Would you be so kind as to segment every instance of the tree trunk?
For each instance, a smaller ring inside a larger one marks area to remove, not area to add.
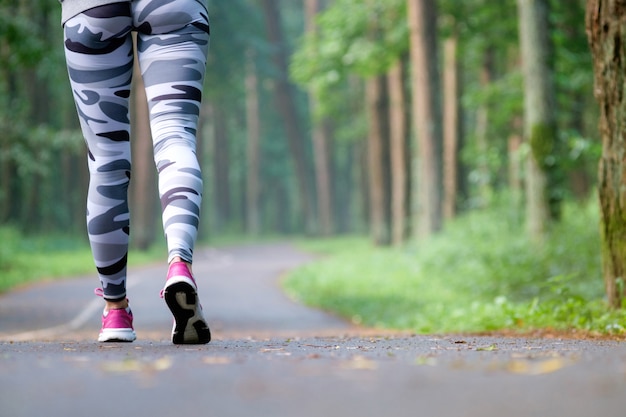
[[[390,150],[391,162],[391,203],[392,245],[401,246],[405,241],[407,229],[407,204],[408,160],[407,156],[408,150],[408,119],[406,113],[406,101],[403,60],[399,60],[390,70],[387,76],[389,93]]]
[[[443,130],[443,215],[444,219],[452,219],[456,216],[459,167],[459,152],[460,122],[459,99],[460,95],[459,80],[459,70],[457,59],[458,40],[455,34],[444,41],[444,76],[443,87],[444,95]]]
[[[260,209],[259,205],[260,187],[260,116],[259,105],[258,82],[254,60],[254,53],[250,49],[247,54],[247,73],[245,82],[246,92],[246,113],[247,135],[246,160],[247,160],[246,183],[246,223],[248,234],[257,235],[260,230]]]
[[[275,68],[279,74],[275,82],[275,94],[277,108],[284,120],[288,143],[295,169],[301,207],[307,233],[314,230],[314,216],[313,195],[308,176],[309,172],[304,140],[305,136],[301,127],[296,110],[297,106],[295,101],[293,88],[287,78],[287,51],[281,27],[281,20],[277,2],[270,0],[261,0],[265,15],[268,38],[271,43],[276,49],[272,58]]]
[[[476,146],[479,153],[477,170],[479,174],[478,177],[478,195],[480,202],[480,206],[485,207],[489,205],[491,198],[492,191],[491,186],[490,172],[488,162],[489,145],[488,140],[489,128],[489,104],[483,103],[477,108],[475,134],[476,132]],[[493,79],[494,53],[493,47],[489,46],[484,52],[479,78],[480,86],[485,89],[489,87]]]
[[[412,92],[412,117],[414,125],[414,132],[417,137],[417,151],[414,158],[416,167],[413,172],[414,178],[412,182],[413,191],[414,219],[413,229],[417,238],[427,237],[440,229],[442,221],[441,212],[441,190],[442,186],[441,161],[441,112],[437,95],[439,90],[438,62],[436,24],[437,11],[435,2],[428,0],[408,0],[407,12],[410,35],[411,80]]]
[[[12,180],[15,176],[15,170],[11,161],[9,158],[2,158],[0,161],[0,190],[2,190],[0,193],[0,223],[4,224],[10,217],[11,213],[12,191]],[[0,151],[2,155],[6,155],[10,154],[10,146],[9,138],[3,135],[0,139]]]
[[[554,182],[556,169],[554,158],[556,143],[555,97],[553,77],[550,62],[551,44],[548,27],[548,0],[518,0],[522,68],[524,76],[524,135],[530,146],[530,152],[526,166],[526,217],[528,233],[534,241],[542,241],[547,230],[551,218],[558,218],[559,199],[552,196],[557,196]]]
[[[331,235],[334,229],[332,189],[331,173],[330,140],[328,133],[327,122],[325,119],[317,120],[315,113],[318,106],[318,99],[314,93],[309,93],[309,100],[312,124],[312,137],[315,168],[315,173],[317,189],[317,207],[319,218],[319,225],[321,234],[325,236]],[[305,12],[305,31],[313,34],[316,30],[315,18],[321,9],[320,0],[304,0]]]
[[[334,226],[332,194],[331,167],[331,151],[330,138],[328,134],[329,130],[326,122],[322,122],[314,124],[312,133],[313,147],[315,166],[315,171],[317,190],[319,221],[320,233],[325,236],[333,234]],[[311,107],[317,107],[315,98],[311,98]]]
[[[213,172],[213,194],[215,215],[217,219],[216,224],[218,230],[223,228],[230,220],[231,214],[230,175],[230,168],[229,164],[230,158],[230,153],[227,129],[226,118],[221,106],[213,106],[213,124],[214,130],[213,141],[213,158],[212,162]]]
[[[591,173],[592,171],[588,168],[595,164],[595,158],[590,158],[588,154],[584,153],[577,159],[576,169],[569,173],[569,185],[575,198],[580,201],[584,201],[588,199],[591,191],[595,184],[595,179]],[[585,122],[585,116],[588,111],[587,101],[588,95],[582,92],[578,92],[572,96],[572,102],[576,103],[571,113],[568,125],[571,130],[577,132],[583,137],[587,137]]]
[[[39,173],[34,172],[29,174],[27,178],[21,177],[21,184],[22,186],[26,185],[23,190],[20,203],[22,208],[20,212],[20,218],[24,229],[31,232],[39,228],[38,214],[37,210],[38,208],[37,197],[40,192],[42,178]]]
[[[374,77],[366,81],[366,102],[369,125],[368,134],[368,173],[370,205],[370,231],[373,241],[377,245],[388,245],[390,241],[389,219],[390,213],[389,184],[389,149],[387,133],[389,131],[386,112],[387,110],[385,82],[384,77]]]
[[[369,180],[370,173],[369,170],[369,144],[367,139],[363,145],[357,143],[354,148],[355,160],[355,164],[358,167],[356,171],[358,172],[356,182],[358,185],[357,189],[361,191],[355,200],[361,209],[359,213],[360,215],[359,224],[364,225],[363,230],[369,231],[372,236],[370,223],[372,218],[371,209],[371,188]]]
[[[153,145],[149,121],[149,114],[146,93],[137,58],[135,58],[135,62],[132,86],[131,105],[131,119],[132,173],[129,192],[132,231],[131,238],[133,247],[143,250],[147,249],[156,239],[157,209],[156,171],[154,163]]]
[[[358,225],[362,217],[360,209],[367,207],[367,204],[355,204],[355,198],[361,196],[361,191],[365,188],[359,181],[361,173],[359,161],[359,151],[362,146],[362,141],[357,143],[343,144],[336,154],[337,158],[335,179],[334,196],[335,208],[334,206],[335,232],[340,233],[346,233],[355,232],[357,223]]]
[[[269,212],[274,216],[274,222],[275,224],[273,229],[282,234],[287,234],[291,232],[291,219],[290,214],[291,214],[288,191],[287,190],[286,181],[277,181],[273,186],[272,190],[271,201],[268,201],[270,208]]]
[[[624,297],[626,270],[626,188],[623,183],[626,176],[626,161],[623,156],[626,151],[624,140],[626,136],[626,124],[624,120],[626,116],[626,27],[623,22],[626,17],[626,2],[622,0],[589,0],[587,6],[586,27],[594,62],[595,84],[595,95],[600,107],[599,129],[603,146],[599,167],[599,196],[601,212],[601,224],[603,271],[608,302],[612,307],[621,308]]]
[[[511,133],[508,139],[508,162],[509,166],[508,173],[508,183],[511,196],[511,210],[513,218],[517,221],[522,221],[523,217],[522,203],[523,197],[523,181],[522,156],[520,151],[523,140],[521,133],[522,122],[521,117],[515,117],[512,123]]]
[[[213,107],[211,101],[203,99],[200,109],[200,115],[197,130],[197,147],[196,151],[199,163],[202,168],[211,166],[213,158],[214,130],[214,116]],[[198,238],[202,240],[210,238],[212,232],[216,227],[216,220],[214,216],[214,194],[212,181],[206,180],[203,183],[203,199],[208,204],[202,203],[200,209],[200,221],[198,233]]]

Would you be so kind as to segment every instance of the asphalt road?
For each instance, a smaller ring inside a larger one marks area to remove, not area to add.
[[[158,296],[164,277],[164,264],[132,270],[129,279],[129,298],[133,309],[138,340],[130,344],[96,343],[102,300],[92,296],[97,280],[92,276],[33,286],[0,296],[0,417],[41,416],[108,416],[112,415],[165,416],[411,416],[422,415],[463,417],[519,416],[626,417],[626,343],[614,341],[474,337],[457,335],[417,336],[359,328],[328,314],[298,305],[283,294],[277,284],[285,272],[312,259],[289,246],[279,244],[214,250],[208,249],[196,255],[194,269],[200,288],[200,296],[215,339],[207,346],[173,346],[169,341],[171,318],[163,301]]]

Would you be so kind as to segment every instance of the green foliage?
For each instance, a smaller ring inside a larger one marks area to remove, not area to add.
[[[509,160],[507,139],[512,135],[522,135],[521,120],[523,113],[523,81],[519,68],[518,19],[515,1],[490,2],[483,0],[472,0],[460,3],[452,0],[440,1],[440,12],[445,17],[441,20],[440,31],[443,37],[455,32],[459,38],[459,56],[464,78],[463,107],[467,116],[463,159],[470,172],[469,183],[487,183],[495,189],[508,185],[506,171]],[[556,88],[557,137],[552,141],[553,149],[543,149],[549,157],[543,159],[556,170],[551,186],[550,197],[555,202],[569,193],[565,179],[571,174],[579,175],[583,173],[588,178],[595,177],[599,145],[593,138],[597,129],[597,110],[593,102],[592,90],[593,82],[591,59],[584,29],[584,2],[569,3],[550,1],[550,32],[553,43],[551,57]],[[488,110],[487,153],[477,148],[475,141],[473,112],[482,106]],[[487,85],[479,82],[480,72],[488,68],[492,78]],[[476,166],[487,167],[488,173],[475,170]],[[522,151],[525,156],[530,149],[526,146]]]
[[[499,66],[509,64],[505,61],[511,58],[511,49],[516,47],[518,33],[517,8],[515,0],[504,0],[496,2],[485,0],[469,0],[461,2],[454,0],[441,0],[440,15],[444,17],[440,25],[440,32],[442,36],[449,36],[456,31],[459,38],[461,51],[460,56],[463,62],[463,67],[469,71],[474,71],[483,65],[485,51],[491,49],[498,55],[495,64]]]
[[[97,276],[90,248],[85,235],[78,237],[74,235],[60,234],[41,236],[29,236],[25,235],[15,227],[3,226],[0,229],[0,239],[3,243],[0,247],[0,293],[4,292],[19,286],[41,281],[66,278],[89,274],[94,276],[94,285],[97,285]],[[144,252],[132,251],[129,256],[129,265],[139,265],[159,259],[165,259],[166,251],[163,241]]]
[[[76,155],[84,150],[82,134],[78,131],[60,131],[45,125],[34,127],[18,127],[15,132],[19,138],[2,157],[3,161],[12,162],[17,166],[17,172],[20,177],[24,178],[30,175],[47,176],[52,174],[54,169],[58,164],[60,153],[62,152]]]
[[[317,30],[304,36],[299,47],[292,56],[290,71],[292,79],[316,95],[320,101],[321,112],[326,115],[331,115],[339,108],[332,104],[337,96],[337,88],[344,89],[351,74],[365,78],[382,74],[408,50],[408,30],[404,0],[370,0],[365,8],[363,2],[358,0],[337,0],[317,17]]]
[[[42,59],[45,49],[42,39],[37,36],[33,36],[33,30],[38,30],[33,25],[31,20],[27,17],[22,15],[15,15],[13,8],[0,3],[0,39],[3,40],[5,46],[1,54],[4,70],[14,70],[35,65]],[[3,53],[6,51],[10,51],[10,53]]]
[[[492,132],[503,132],[510,131],[512,117],[523,114],[523,91],[522,93],[523,81],[520,70],[513,70],[503,75],[485,86],[474,83],[468,85],[462,99],[463,106],[470,110],[479,106],[486,106],[490,109],[497,109],[497,111],[490,112],[490,127]]]
[[[67,277],[94,271],[93,262],[88,244],[83,240],[70,236],[28,237],[13,227],[0,227],[0,234],[3,244],[0,250],[0,292],[6,291],[17,286],[32,282],[63,276]]]
[[[462,98],[462,105],[470,112],[482,106],[489,109],[488,115],[489,119],[487,135],[487,147],[486,152],[479,148],[475,131],[467,131],[467,140],[462,149],[461,159],[470,167],[469,180],[471,184],[486,182],[497,188],[507,185],[507,175],[499,175],[506,169],[508,162],[508,137],[515,132],[511,128],[513,120],[523,114],[522,76],[520,70],[513,70],[494,80],[485,86],[473,82],[468,85]],[[477,166],[484,166],[488,168],[489,178],[481,178],[476,170],[470,169]]]
[[[16,251],[14,243],[19,240],[19,232],[16,228],[12,227],[5,226],[0,229],[0,239],[3,243],[0,247],[0,272],[4,275],[8,271],[11,266],[10,264],[15,255]]]
[[[0,178],[4,179],[0,193],[0,221],[13,223],[21,230],[77,230],[84,227],[84,183],[76,171],[84,162],[84,149],[68,84],[63,54],[59,3],[46,0],[0,1],[0,132]],[[291,77],[307,90],[317,94],[319,115],[330,119],[337,205],[361,225],[361,187],[365,181],[354,145],[368,134],[363,102],[363,78],[380,74],[409,51],[405,0],[336,0],[317,19],[319,32],[303,36],[302,2],[282,2],[281,12],[287,50],[297,46],[291,65]],[[269,92],[277,74],[269,57],[277,46],[268,42],[261,3],[250,0],[209,1],[212,37],[204,97],[228,119],[233,219],[227,230],[241,230],[245,201],[245,98],[244,79],[248,63],[252,60],[258,76],[261,107],[261,177],[265,187],[263,193],[263,231],[276,230],[278,212],[284,213],[290,230],[297,229],[299,219],[293,219],[297,200],[293,170],[280,119]],[[517,10],[515,0],[438,0],[439,40],[456,34],[460,43],[458,52],[463,88],[463,159],[471,182],[486,181],[476,166],[489,168],[486,176],[495,190],[507,188],[508,156],[507,138],[522,131],[516,123],[523,113],[522,78],[519,69]],[[564,166],[564,175],[586,173],[589,179],[595,175],[600,145],[594,138],[597,124],[591,64],[584,28],[584,3],[551,0],[551,33],[554,43],[553,60],[557,85],[558,163]],[[474,143],[475,110],[484,105],[489,111],[486,153]],[[490,57],[493,76],[488,86],[479,82],[486,55]],[[306,96],[298,94],[298,114],[308,116]],[[210,126],[210,118],[202,119]]]
[[[286,280],[285,286],[294,297],[307,303],[332,311],[365,325],[408,330],[423,333],[454,332],[478,332],[503,329],[525,331],[548,328],[561,329],[578,329],[611,333],[625,331],[622,327],[626,313],[610,311],[603,300],[603,286],[600,274],[598,215],[595,203],[584,206],[569,204],[565,206],[562,223],[556,226],[547,242],[542,246],[533,245],[525,236],[520,225],[510,220],[505,207],[483,211],[475,211],[449,224],[444,232],[412,248],[398,249],[373,248],[364,240],[344,240],[322,243],[331,249],[332,255],[296,271]]]
[[[267,53],[269,47],[264,40],[264,31],[262,15],[248,0],[231,0],[227,2],[219,1],[212,1],[208,3],[211,31],[211,39],[205,81],[205,96],[210,100],[220,101],[221,105],[227,104],[231,105],[243,95],[243,81],[246,65],[246,53],[253,49],[261,54]]]
[[[545,168],[554,165],[554,151],[556,139],[555,130],[554,126],[543,123],[537,123],[531,127],[531,131],[529,135],[529,140],[531,151],[535,160]]]
[[[579,2],[575,5],[567,4],[558,0],[551,0],[550,5],[551,10],[550,21],[552,28],[552,39],[554,47],[554,74],[557,85],[557,90],[564,93],[559,101],[559,108],[573,110],[573,114],[567,111],[563,112],[563,116],[570,115],[570,116],[578,115],[584,102],[568,100],[563,99],[569,94],[583,95],[592,94],[593,82],[592,58],[589,50],[586,32],[580,29],[585,20],[585,13],[584,2]]]
[[[80,157],[80,161],[84,161],[84,143],[76,125],[77,120],[63,57],[63,46],[59,4],[43,0],[25,0],[20,2],[0,1],[0,60],[3,64],[0,74],[0,168],[2,183],[0,190],[0,222],[12,224],[21,231],[38,229],[75,230],[84,225],[84,215],[75,216],[84,204],[84,198],[76,198],[83,190],[76,187],[78,181],[75,166],[70,165]]]

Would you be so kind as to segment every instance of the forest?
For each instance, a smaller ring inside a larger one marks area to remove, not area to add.
[[[416,251],[455,222],[482,213],[494,220],[501,219],[534,246],[545,245],[568,217],[590,212],[592,221],[583,225],[595,239],[600,231],[598,201],[598,165],[603,147],[599,130],[600,108],[594,96],[594,61],[586,28],[586,7],[600,2],[540,0],[207,0],[211,26],[211,41],[198,142],[205,187],[201,233],[204,242],[221,235],[323,237],[365,235],[374,246]],[[84,236],[85,197],[88,181],[85,146],[80,133],[65,66],[59,3],[47,0],[0,1],[0,225],[30,236],[61,233]],[[131,185],[132,245],[146,250],[161,237],[156,178],[140,75],[133,82],[133,175]],[[620,305],[623,285],[607,289],[610,303]],[[593,257],[600,259],[599,237]],[[599,263],[596,278],[602,281]]]

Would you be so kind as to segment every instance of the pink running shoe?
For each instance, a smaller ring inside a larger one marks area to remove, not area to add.
[[[127,307],[128,308],[112,309],[108,311],[104,311],[102,317],[102,328],[99,334],[98,339],[99,342],[133,342],[136,338],[136,334],[133,327],[133,315],[131,309]],[[96,289],[95,294],[101,296],[102,292],[102,289]]]
[[[164,288],[161,292],[161,297],[164,298],[167,305],[174,317],[174,323],[172,331],[172,342],[175,344],[208,344],[211,338],[210,330],[204,317],[197,293],[197,286],[193,277],[187,266],[184,262],[175,262],[170,265],[167,280]]]

